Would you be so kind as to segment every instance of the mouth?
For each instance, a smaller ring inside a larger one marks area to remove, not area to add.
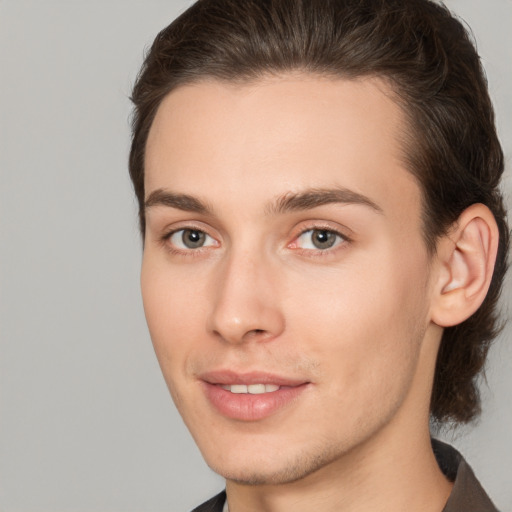
[[[261,394],[274,392],[279,390],[282,387],[275,384],[261,384],[241,384],[225,385],[221,385],[222,388],[235,394]]]
[[[228,418],[247,422],[263,420],[283,410],[291,407],[299,400],[301,395],[310,387],[311,383],[305,380],[285,377],[261,372],[254,372],[241,374],[230,371],[217,371],[203,374],[200,377],[205,396],[216,413]]]

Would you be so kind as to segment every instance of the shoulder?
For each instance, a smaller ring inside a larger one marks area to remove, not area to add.
[[[222,512],[224,504],[226,499],[226,494],[224,490],[222,492],[205,502],[201,505],[195,508],[192,512]]]

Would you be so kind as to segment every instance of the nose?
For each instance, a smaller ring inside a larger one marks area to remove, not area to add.
[[[285,319],[279,303],[279,293],[278,270],[262,257],[251,256],[246,253],[232,254],[221,264],[221,268],[215,277],[212,307],[207,326],[208,330],[225,342],[235,344],[251,341],[268,341],[277,337],[283,332],[285,325]]]

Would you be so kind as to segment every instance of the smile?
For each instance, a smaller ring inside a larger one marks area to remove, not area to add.
[[[223,389],[231,392],[237,394],[258,394],[271,393],[279,390],[281,386],[273,384],[248,384],[250,385],[242,384],[234,384],[232,385],[220,385]]]
[[[204,394],[215,413],[230,419],[249,422],[262,420],[291,407],[300,400],[303,394],[311,387],[312,383],[303,379],[291,378],[263,372],[239,373],[227,370],[203,373],[200,377]]]

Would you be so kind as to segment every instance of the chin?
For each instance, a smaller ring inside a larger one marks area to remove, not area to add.
[[[244,485],[256,486],[263,485],[279,485],[291,483],[303,479],[335,461],[339,455],[330,450],[323,453],[313,455],[305,453],[298,453],[291,457],[284,455],[279,455],[277,459],[259,456],[251,457],[246,454],[240,454],[236,456],[236,460],[230,460],[228,456],[220,463],[218,458],[212,463],[206,461],[212,470],[229,481]]]

